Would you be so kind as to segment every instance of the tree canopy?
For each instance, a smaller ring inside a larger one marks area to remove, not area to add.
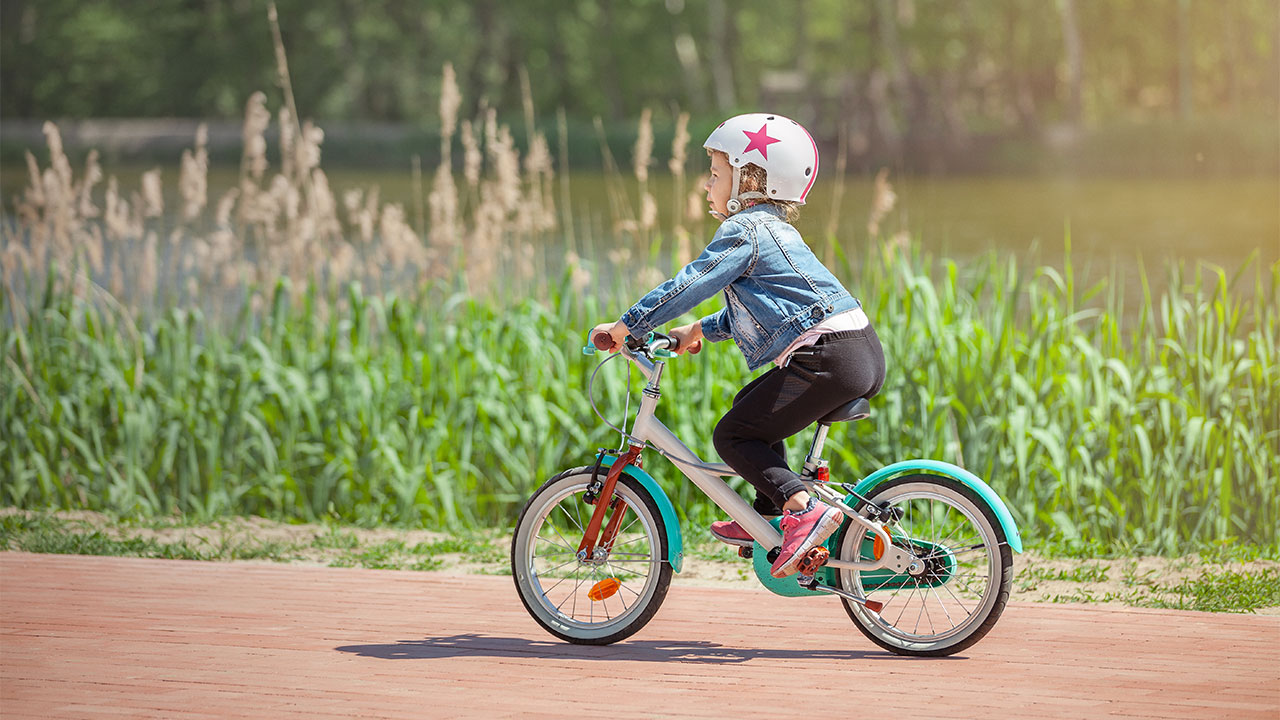
[[[471,114],[483,103],[510,110],[521,107],[525,75],[535,111],[544,117],[563,108],[570,118],[632,119],[644,108],[687,110],[703,122],[737,110],[780,106],[832,137],[842,125],[860,128],[850,142],[893,146],[921,139],[953,145],[976,133],[1006,134],[1157,118],[1188,119],[1201,116],[1274,119],[1280,100],[1280,47],[1277,0],[798,0],[782,3],[753,0],[469,0],[277,0],[294,91],[305,114],[330,121],[392,121],[429,127],[437,123],[441,66],[453,64]],[[0,11],[0,114],[8,118],[177,117],[236,118],[250,93],[277,85],[266,0],[7,0]]]

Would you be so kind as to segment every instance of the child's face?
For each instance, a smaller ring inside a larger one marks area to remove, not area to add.
[[[730,196],[732,183],[732,168],[725,153],[712,151],[708,153],[710,158],[710,175],[705,187],[707,200],[713,213],[718,213],[722,216],[728,216],[727,203]]]

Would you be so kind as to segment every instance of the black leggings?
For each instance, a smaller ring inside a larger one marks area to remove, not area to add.
[[[722,459],[758,490],[754,509],[762,514],[778,514],[786,500],[804,488],[797,474],[787,465],[783,440],[799,432],[835,409],[857,398],[874,396],[881,389],[885,376],[885,362],[881,345],[874,330],[869,326],[864,329],[831,333],[821,337],[818,344],[797,350],[787,367],[772,369],[753,380],[738,393],[731,408],[720,420],[713,433],[714,444]]]

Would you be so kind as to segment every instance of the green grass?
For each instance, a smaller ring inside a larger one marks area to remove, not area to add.
[[[0,550],[21,550],[26,552],[39,553],[156,558],[194,560],[241,560],[264,559],[287,563],[298,558],[294,548],[285,543],[232,541],[225,538],[216,543],[199,539],[192,541],[164,542],[152,538],[124,535],[90,527],[83,523],[70,522],[43,515],[22,516],[17,514],[0,517]]]
[[[332,525],[330,525],[325,533],[315,536],[311,544],[315,547],[325,549],[353,549],[359,544],[356,535],[348,531],[343,531]]]
[[[358,529],[330,525],[308,541],[281,541],[255,537],[252,531],[232,531],[219,522],[203,525],[186,520],[162,520],[155,517],[142,524],[135,520],[99,518],[95,523],[41,512],[0,514],[0,550],[19,550],[24,552],[218,561],[265,559],[284,563],[316,558],[334,567],[358,567],[376,569],[440,570],[446,567],[448,555],[473,567],[507,563],[507,541],[493,533],[468,533],[431,542],[421,542],[410,546],[402,539],[361,540]],[[149,530],[160,531],[176,529],[203,532],[177,533],[178,539],[164,541],[140,534]]]
[[[1201,565],[1200,573],[1174,583],[1163,584],[1146,577],[1126,577],[1123,589],[1117,592],[1097,590],[1086,585],[1074,588],[1070,592],[1044,595],[1041,600],[1058,603],[1079,603],[1120,602],[1130,606],[1210,612],[1253,612],[1260,608],[1280,606],[1280,571],[1273,567],[1254,571],[1217,570]],[[1036,589],[1022,587],[1022,591]]]
[[[405,551],[404,543],[400,541],[387,541],[343,554],[340,558],[330,563],[334,567],[360,567],[372,569],[401,569],[405,568],[405,562],[401,559]]]
[[[1175,585],[1158,588],[1157,598],[1152,600],[1145,606],[1214,612],[1248,612],[1258,608],[1280,606],[1280,570],[1269,568],[1257,572],[1211,571],[1192,579],[1185,580]]]
[[[1032,567],[1019,574],[1017,579],[1031,581],[1039,580],[1058,581],[1065,581],[1081,583],[1090,582],[1104,582],[1108,580],[1107,570],[1101,564],[1086,564],[1077,566],[1068,570],[1052,570],[1042,567]]]
[[[45,283],[26,282],[21,309],[0,293],[0,326],[0,505],[31,509],[92,509],[132,518],[182,516],[203,520],[244,513],[282,520],[469,530],[510,526],[530,491],[564,467],[589,463],[594,449],[619,440],[592,415],[584,391],[594,361],[579,354],[585,327],[617,315],[645,289],[624,281],[601,293],[574,291],[567,277],[548,280],[535,299],[477,299],[434,284],[410,295],[365,296],[357,285],[335,294],[279,283],[261,310],[218,324],[193,309],[137,317],[79,298],[52,274]],[[1211,267],[1168,266],[1170,292],[1127,307],[1120,277],[1080,289],[1068,257],[1061,268],[1024,268],[995,256],[963,265],[885,249],[868,250],[856,263],[838,256],[830,263],[870,310],[888,356],[889,375],[869,422],[835,426],[829,444],[833,477],[853,481],[892,461],[921,456],[958,463],[984,478],[1004,497],[1027,539],[1090,554],[1179,553],[1232,538],[1243,545],[1273,547],[1280,543],[1280,268],[1247,265],[1232,275]],[[664,385],[663,421],[705,458],[712,456],[710,430],[748,374],[732,345],[673,362]],[[704,524],[719,513],[689,482],[655,456],[648,465],[688,521]],[[617,362],[602,373],[597,402],[616,423],[623,413],[625,373]],[[791,446],[797,459],[809,438],[797,437]]]
[[[443,554],[462,554],[487,562],[495,560],[498,555],[505,557],[506,550],[497,546],[492,534],[470,533],[465,533],[435,541],[416,544],[410,551],[415,554],[432,556]]]
[[[507,546],[494,533],[466,532],[437,540],[409,545],[403,540],[394,539],[362,544],[352,531],[341,531],[331,527],[326,534],[317,536],[312,545],[338,550],[339,555],[328,564],[337,567],[360,567],[372,569],[405,569],[421,571],[440,570],[446,566],[445,556],[453,556],[469,565],[492,565],[505,563],[507,559]]]

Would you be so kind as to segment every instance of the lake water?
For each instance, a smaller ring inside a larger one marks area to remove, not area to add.
[[[1105,274],[1114,262],[1124,276],[1135,276],[1139,261],[1155,276],[1167,259],[1210,262],[1234,271],[1252,253],[1257,253],[1265,267],[1280,260],[1280,178],[1200,178],[889,177],[898,201],[881,226],[886,235],[901,231],[932,255],[964,259],[990,251],[1011,253],[1028,262],[1061,267],[1068,227],[1070,232],[1073,265],[1091,275]],[[568,183],[578,237],[591,236],[596,247],[619,241],[613,229],[618,212],[605,188],[612,182],[624,193],[633,213],[637,212],[638,187],[632,178],[607,178],[599,173],[573,172]],[[834,225],[837,237],[849,255],[863,252],[868,244],[867,222],[874,190],[872,178],[849,176],[840,197]],[[334,191],[377,186],[384,201],[405,202],[409,217],[413,217],[411,172],[330,169],[329,174]],[[821,178],[797,225],[814,246],[826,241],[837,185],[829,175]],[[677,202],[672,177],[664,174],[651,177],[649,190],[659,202],[659,228],[671,228],[676,212],[685,212],[685,201]],[[13,198],[26,184],[26,169],[9,164],[0,169],[0,187],[6,214],[11,212]],[[210,176],[211,205],[217,193],[234,183],[235,169],[215,169]],[[106,168],[119,175],[123,189],[137,188],[141,168]],[[708,239],[715,226],[709,218],[692,226],[695,244]],[[165,167],[162,175],[167,193],[176,194],[177,167]],[[556,247],[547,247],[549,259],[561,253]],[[562,190],[557,178],[557,201]]]

